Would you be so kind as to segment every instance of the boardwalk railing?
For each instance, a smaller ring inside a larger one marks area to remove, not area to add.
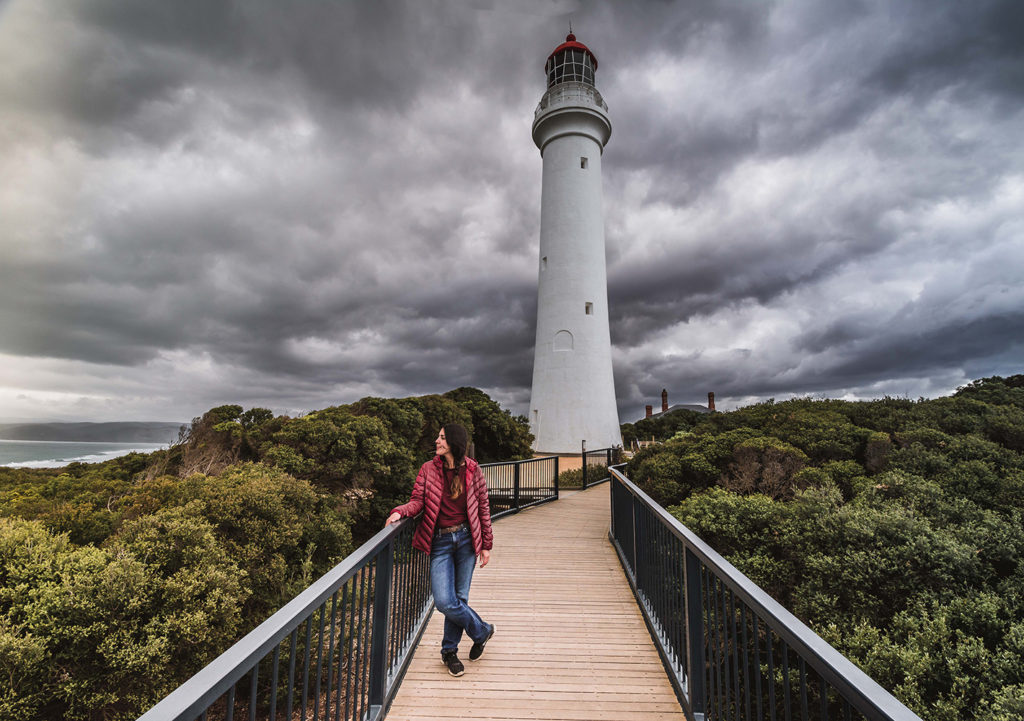
[[[696,720],[816,720],[921,721],[918,717],[780,605],[626,478],[618,468],[612,468],[610,536],[688,719]]]
[[[556,455],[520,461],[481,464],[481,468],[487,481],[492,520],[516,512],[524,508],[558,499],[559,493],[558,483],[559,459]]]
[[[427,555],[413,551],[411,543],[416,520],[406,519],[380,531],[348,557],[142,716],[137,721],[232,721],[238,719],[353,721],[377,721],[383,718],[433,609]],[[558,498],[558,457],[548,457],[514,462],[483,464],[494,518]]]
[[[183,721],[243,718],[289,721],[294,718],[334,720],[379,719],[395,691],[432,608],[428,577],[429,561],[425,554],[413,552],[411,542],[415,521],[409,518],[382,530],[276,613],[143,715],[138,721]]]
[[[618,461],[619,449],[613,448],[603,448],[588,451],[582,450],[582,486],[584,490],[591,486],[610,480],[608,468]]]

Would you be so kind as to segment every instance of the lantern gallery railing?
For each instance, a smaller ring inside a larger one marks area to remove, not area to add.
[[[581,82],[564,82],[549,89],[545,94],[535,110],[535,120],[548,109],[562,105],[594,105],[607,112],[608,107],[600,92],[592,85]]]
[[[412,549],[411,542],[416,520],[406,519],[381,531],[272,616],[138,719],[138,721],[208,721],[259,720],[372,721],[383,719],[434,606],[429,586],[429,557]],[[523,461],[481,464],[488,483],[493,518],[513,513],[523,508],[558,498],[558,457],[548,457]]]
[[[688,719],[695,720],[814,720],[921,721],[917,716],[803,624],[626,478],[617,468],[612,468],[610,536]]]

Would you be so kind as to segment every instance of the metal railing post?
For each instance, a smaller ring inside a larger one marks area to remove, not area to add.
[[[554,462],[554,492],[556,500],[559,496],[559,457],[555,455]]]
[[[612,538],[621,545],[617,532],[617,527],[616,520],[617,516],[616,511],[616,486],[617,480],[614,476],[610,478],[609,487],[609,504],[610,510],[609,529]]]
[[[517,511],[520,510],[520,462],[515,462],[513,469],[513,501],[514,507]]]
[[[587,490],[587,465],[586,442],[584,439],[581,445],[581,456],[582,478],[582,489]]]
[[[371,708],[371,717],[375,717],[374,707],[383,707],[386,689],[387,670],[387,646],[390,603],[394,557],[394,540],[386,544],[378,557],[374,577],[375,585],[369,675],[369,704]]]
[[[703,721],[705,712],[705,698],[704,675],[705,662],[703,637],[704,631],[702,597],[701,564],[699,558],[687,547],[685,553],[684,599],[687,652],[687,674],[686,678],[690,709],[697,721]]]
[[[632,546],[631,551],[632,556],[631,560],[637,585],[639,589],[641,581],[640,571],[637,559],[637,550],[639,543],[639,531],[638,527],[639,515],[638,511],[640,506],[641,501],[634,494],[630,493],[630,502]]]

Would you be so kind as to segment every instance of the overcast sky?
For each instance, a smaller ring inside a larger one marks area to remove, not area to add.
[[[668,388],[670,403],[703,403],[714,390],[721,409],[796,395],[854,398],[939,396],[974,378],[1024,373],[1024,2],[848,2],[740,0],[635,3],[548,1],[281,2],[0,0],[0,420],[187,420],[218,404],[235,403],[295,414],[368,396],[407,396],[476,385],[517,414],[528,411],[535,325],[541,158],[529,135],[534,110],[545,89],[544,60],[572,28],[598,57],[597,85],[609,106],[614,131],[602,161],[613,357],[621,421],[633,421]]]

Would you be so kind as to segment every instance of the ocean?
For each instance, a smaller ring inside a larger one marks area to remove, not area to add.
[[[0,439],[0,466],[34,468],[60,467],[73,462],[96,463],[108,460],[134,451],[146,453],[168,447],[168,443],[137,443],[42,441],[6,440]]]

